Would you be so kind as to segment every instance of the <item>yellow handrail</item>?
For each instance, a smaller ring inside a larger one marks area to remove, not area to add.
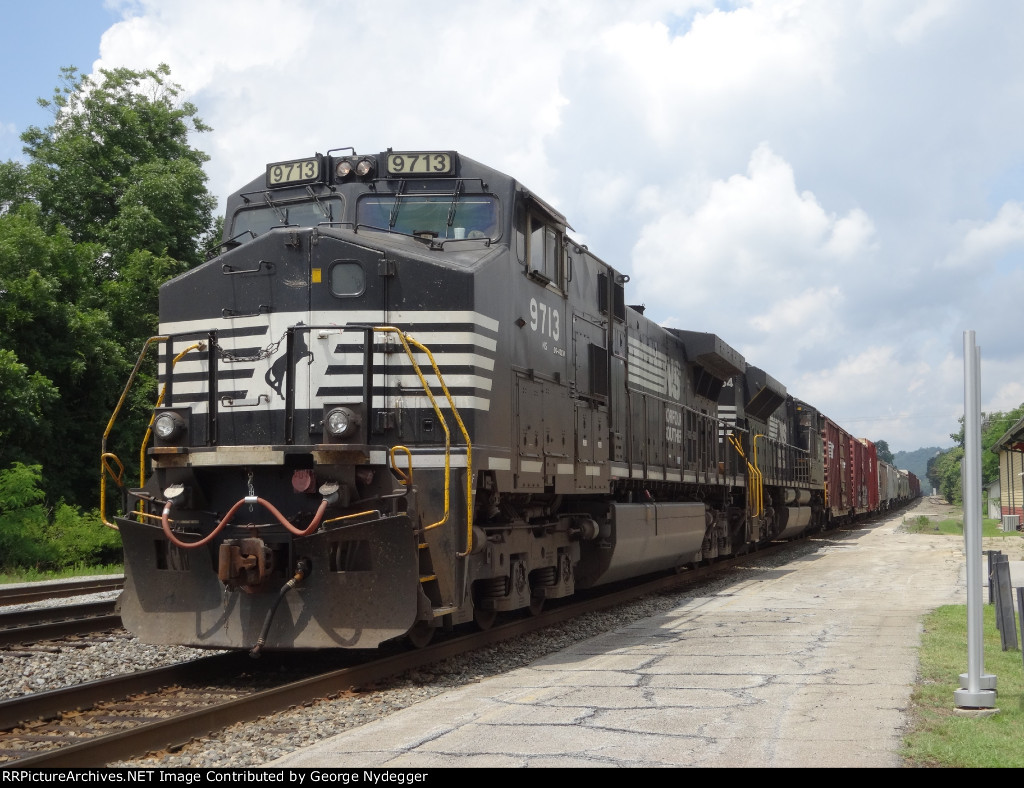
[[[465,552],[456,554],[460,557],[468,556],[472,550],[472,531],[473,517],[472,494],[473,485],[471,440],[452,397],[445,383],[442,375],[430,350],[410,335],[393,326],[374,326],[375,332],[396,334],[401,342],[425,393],[430,401],[435,413],[445,432],[444,505],[444,514],[441,520],[423,528],[427,530],[438,527],[447,521],[450,511],[450,431],[446,421],[414,356],[409,345],[413,345],[427,356],[466,443],[467,466],[466,471],[467,545]]]
[[[413,469],[412,466],[412,456],[411,452],[406,446],[400,445],[396,445],[390,448],[389,455],[392,469],[398,474],[400,483],[404,486],[411,486]],[[408,461],[408,474],[395,464],[395,451],[402,451],[406,454]]]
[[[118,531],[117,525],[107,520],[106,515],[106,475],[108,471],[119,487],[123,486],[121,482],[124,470],[121,462],[114,454],[107,452],[107,441],[141,366],[151,343],[166,341],[170,338],[166,336],[153,336],[146,340],[112,415],[103,434],[101,442],[100,514],[102,523],[108,527]],[[115,461],[121,470],[115,476],[108,463],[109,459]]]
[[[124,466],[116,455],[107,451],[107,441],[151,344],[170,340],[169,336],[152,336],[145,342],[119,400],[103,434],[101,444],[100,512],[102,524],[118,531],[117,525],[107,520],[106,513],[106,477],[108,473],[120,489],[123,485]],[[139,487],[145,484],[145,455],[156,413],[166,393],[166,381],[159,394],[140,449],[140,464]],[[177,355],[172,362],[172,368],[187,353],[197,349],[201,350],[206,347],[201,341],[190,346]],[[118,469],[115,474],[110,462],[116,463]]]
[[[140,450],[140,455],[139,459],[140,463],[139,486],[142,487],[145,483],[145,463],[146,451],[152,431],[152,427],[156,417],[156,410],[162,403],[166,392],[167,382],[165,382],[161,389],[151,417],[146,429]],[[202,350],[206,347],[204,343],[198,342],[182,350],[172,361],[172,368],[188,353],[194,350]]]
[[[760,468],[759,463],[757,442],[758,438],[766,438],[767,436],[763,434],[752,435],[753,461],[753,465],[758,477],[758,503],[759,515],[764,513],[763,473]]]
[[[763,475],[757,467],[748,460],[737,437],[734,433],[729,433],[727,437],[729,441],[746,464],[749,472],[750,481],[749,485],[752,508],[751,515],[759,518],[763,513]],[[756,453],[756,440],[754,445]]]

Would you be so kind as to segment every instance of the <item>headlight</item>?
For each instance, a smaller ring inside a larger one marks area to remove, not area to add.
[[[356,172],[359,177],[365,177],[373,171],[373,161],[369,159],[362,159],[356,166]]]
[[[176,441],[185,431],[185,421],[179,414],[170,411],[166,411],[158,414],[155,418],[153,428],[156,435],[161,441],[168,442]]]
[[[343,438],[348,436],[355,432],[359,422],[358,415],[348,408],[340,407],[330,410],[325,420],[325,426],[327,431],[332,437],[339,438]]]
[[[352,172],[353,168],[351,161],[347,160],[340,160],[335,167],[335,173],[337,178],[345,178]]]

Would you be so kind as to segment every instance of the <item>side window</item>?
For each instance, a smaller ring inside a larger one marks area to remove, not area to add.
[[[352,297],[361,295],[365,290],[365,278],[363,268],[358,262],[336,261],[329,270],[329,284],[331,293],[336,296],[343,297]]]
[[[560,289],[564,289],[564,252],[561,232],[547,222],[538,214],[531,212],[527,214],[528,223],[527,248],[528,273],[533,278],[544,284],[552,283]]]

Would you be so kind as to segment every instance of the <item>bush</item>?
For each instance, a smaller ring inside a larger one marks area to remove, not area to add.
[[[44,494],[39,488],[42,478],[42,466],[14,463],[10,468],[0,471],[0,566],[7,568],[62,569],[79,565],[110,563],[120,560],[120,537],[116,532],[102,526],[98,512],[83,513],[78,509],[61,502],[53,509],[48,509],[44,502]]]

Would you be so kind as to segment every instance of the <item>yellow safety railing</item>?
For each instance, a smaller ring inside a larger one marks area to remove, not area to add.
[[[102,524],[117,531],[117,524],[108,521],[106,514],[106,481],[108,474],[118,487],[122,489],[125,469],[119,458],[113,453],[107,451],[107,441],[136,378],[151,345],[155,343],[169,341],[169,336],[153,336],[146,340],[102,437],[101,448],[100,511]],[[160,392],[145,434],[140,451],[140,488],[145,482],[145,455],[157,409],[165,397],[166,381]],[[194,350],[201,350],[205,348],[204,343],[195,343],[180,353],[172,360],[172,367],[186,354]]]
[[[117,456],[107,451],[107,441],[131,388],[140,369],[151,344],[169,340],[168,336],[155,336],[150,338],[145,342],[113,413],[102,436],[101,447],[100,511],[101,520],[105,526],[117,530],[117,525],[107,520],[106,515],[106,479],[108,472],[119,488],[123,486],[124,467]],[[115,473],[110,463],[116,463],[119,470]]]
[[[441,526],[448,520],[450,512],[450,459],[451,439],[449,427],[410,346],[414,346],[428,357],[433,370],[466,443],[467,466],[466,471],[466,500],[467,522],[466,551],[458,554],[460,558],[468,556],[472,550],[473,503],[472,498],[473,485],[471,440],[452,397],[446,385],[431,351],[408,334],[393,326],[375,326],[373,330],[379,333],[391,333],[397,335],[445,433],[444,502],[444,514],[440,520],[425,527],[424,531]],[[412,467],[410,454],[410,476]]]
[[[748,460],[738,439],[734,433],[729,433],[726,437],[746,464],[749,472],[749,482],[751,510],[752,516],[759,517],[763,514],[763,475],[756,465],[756,436],[754,441],[755,459],[754,465]]]
[[[146,429],[140,449],[139,462],[140,462],[139,485],[141,488],[145,483],[145,464],[146,452],[152,432],[152,427],[156,417],[156,409],[160,407],[163,401],[166,392],[167,382],[161,388],[161,389],[151,417]],[[186,348],[177,355],[172,361],[172,368],[188,353],[194,350],[204,350],[206,346],[201,342],[192,345]]]
[[[763,480],[764,474],[760,467],[757,442],[759,438],[763,438],[767,439],[767,436],[763,434],[752,435],[753,459],[753,465],[757,473],[759,481],[758,490],[758,499],[759,514],[763,514],[764,510],[763,499]],[[774,463],[771,463],[771,456],[768,461],[772,464],[772,470],[775,470]]]
[[[393,470],[399,476],[399,480],[402,485],[407,487],[412,485],[413,462],[411,452],[406,446],[396,445],[389,450],[390,463]],[[396,465],[395,458],[395,453],[400,450],[406,454],[408,461],[408,474]]]

